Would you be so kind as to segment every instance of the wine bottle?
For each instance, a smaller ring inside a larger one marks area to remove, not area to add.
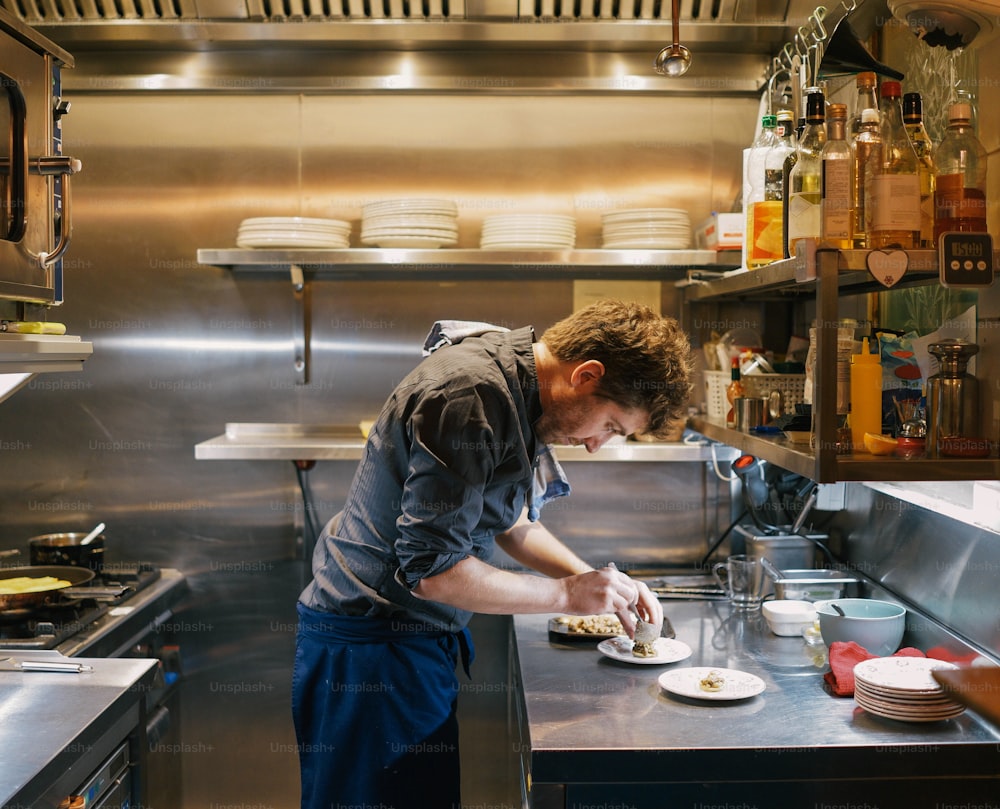
[[[797,243],[806,238],[819,238],[820,229],[821,176],[822,172],[821,153],[826,142],[825,95],[816,87],[807,90],[806,109],[806,126],[797,146],[795,164],[789,176],[788,231],[788,255],[795,255]]]
[[[910,92],[903,95],[903,117],[904,125],[912,143],[918,159],[918,174],[920,185],[920,232],[919,247],[924,248],[933,248],[936,242],[934,232],[935,207],[934,196],[936,170],[933,159],[933,144],[924,126],[922,118],[922,99],[918,92]]]
[[[898,248],[909,249],[918,247],[920,234],[920,193],[917,156],[902,121],[901,86],[898,81],[887,81],[882,84],[880,105],[882,110],[881,143],[872,152],[865,166],[865,226],[868,249]]]

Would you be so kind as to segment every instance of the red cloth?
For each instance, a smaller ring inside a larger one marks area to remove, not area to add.
[[[829,661],[831,670],[823,676],[833,696],[853,696],[855,686],[853,670],[858,663],[877,657],[855,642],[833,642],[829,648]],[[897,651],[893,656],[926,657],[924,653],[918,649],[911,647],[906,647]]]

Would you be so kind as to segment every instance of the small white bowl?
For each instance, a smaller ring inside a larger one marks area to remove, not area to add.
[[[800,636],[804,629],[813,625],[817,616],[814,604],[803,600],[769,600],[762,603],[761,610],[772,632],[780,636]]]

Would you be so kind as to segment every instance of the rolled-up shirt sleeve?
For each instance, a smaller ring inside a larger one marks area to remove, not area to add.
[[[410,590],[422,579],[444,572],[468,556],[478,554],[473,542],[473,533],[480,524],[484,510],[484,494],[504,451],[503,430],[496,429],[503,412],[473,385],[458,391],[449,390],[447,397],[442,394],[422,397],[408,419],[409,463],[403,489],[395,550],[400,566],[397,579]]]

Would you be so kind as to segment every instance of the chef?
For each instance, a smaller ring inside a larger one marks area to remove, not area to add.
[[[322,531],[313,558],[313,577],[297,604],[300,619],[293,676],[293,714],[299,748],[303,809],[357,806],[404,809],[460,809],[457,703],[459,663],[467,674],[474,653],[466,626],[472,614],[564,613],[618,615],[628,635],[635,634],[634,608],[644,620],[660,625],[663,610],[646,586],[612,567],[593,569],[541,525],[539,513],[546,500],[569,493],[569,486],[549,446],[553,444],[583,445],[592,453],[613,437],[637,433],[666,434],[689,399],[690,345],[675,321],[636,303],[602,300],[554,324],[537,339],[531,327],[509,330],[482,323],[438,322],[428,336],[424,359],[393,391],[372,428],[344,507]],[[490,563],[496,545],[531,572],[507,571]]]

